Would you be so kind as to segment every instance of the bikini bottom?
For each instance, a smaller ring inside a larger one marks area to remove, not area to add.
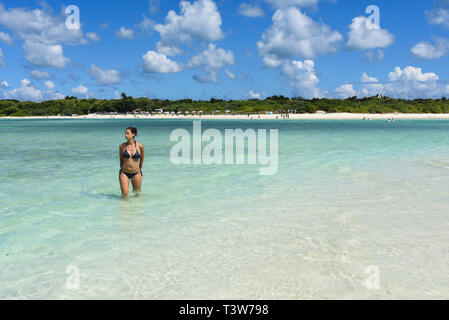
[[[135,175],[139,173],[139,172],[134,173],[130,173],[124,172],[124,171],[120,169],[119,172],[119,176],[121,172],[122,173],[126,175],[129,179],[132,179]],[[143,176],[142,171],[140,169],[140,172],[143,178]]]

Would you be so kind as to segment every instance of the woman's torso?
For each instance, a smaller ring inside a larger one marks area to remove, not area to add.
[[[139,172],[140,170],[140,150],[139,146],[140,145],[135,142],[134,144],[126,146],[126,142],[122,144],[122,153],[121,155],[123,160],[121,169],[126,172],[130,173]]]

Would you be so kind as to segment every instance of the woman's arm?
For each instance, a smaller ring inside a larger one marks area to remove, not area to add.
[[[122,154],[122,145],[119,145],[119,154],[120,164],[120,168],[122,168],[123,161]]]
[[[144,160],[144,149],[143,145],[141,145],[140,160],[140,165],[139,163],[140,169],[142,169]]]

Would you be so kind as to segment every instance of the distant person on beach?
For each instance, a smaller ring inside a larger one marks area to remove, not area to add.
[[[128,127],[125,131],[125,137],[127,141],[126,143],[122,143],[119,147],[120,166],[119,179],[122,195],[122,197],[127,197],[129,193],[129,182],[132,181],[133,191],[138,194],[141,190],[142,179],[143,175],[141,170],[144,162],[144,148],[142,144],[135,141],[135,137],[137,136],[137,129],[133,127]]]

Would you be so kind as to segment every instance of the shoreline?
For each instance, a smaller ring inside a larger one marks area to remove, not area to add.
[[[443,114],[403,114],[399,113],[377,114],[343,113],[328,113],[326,114],[317,113],[313,114],[290,114],[288,119],[283,119],[281,114],[260,114],[262,115],[253,114],[248,117],[248,115],[177,115],[163,115],[159,114],[155,115],[129,114],[103,115],[95,114],[71,116],[35,116],[13,117],[0,117],[0,120],[15,119],[99,119],[97,120],[106,119],[177,119],[212,120],[216,119],[231,120],[310,120],[363,120],[364,117],[365,120],[412,119],[449,119],[449,113]]]

